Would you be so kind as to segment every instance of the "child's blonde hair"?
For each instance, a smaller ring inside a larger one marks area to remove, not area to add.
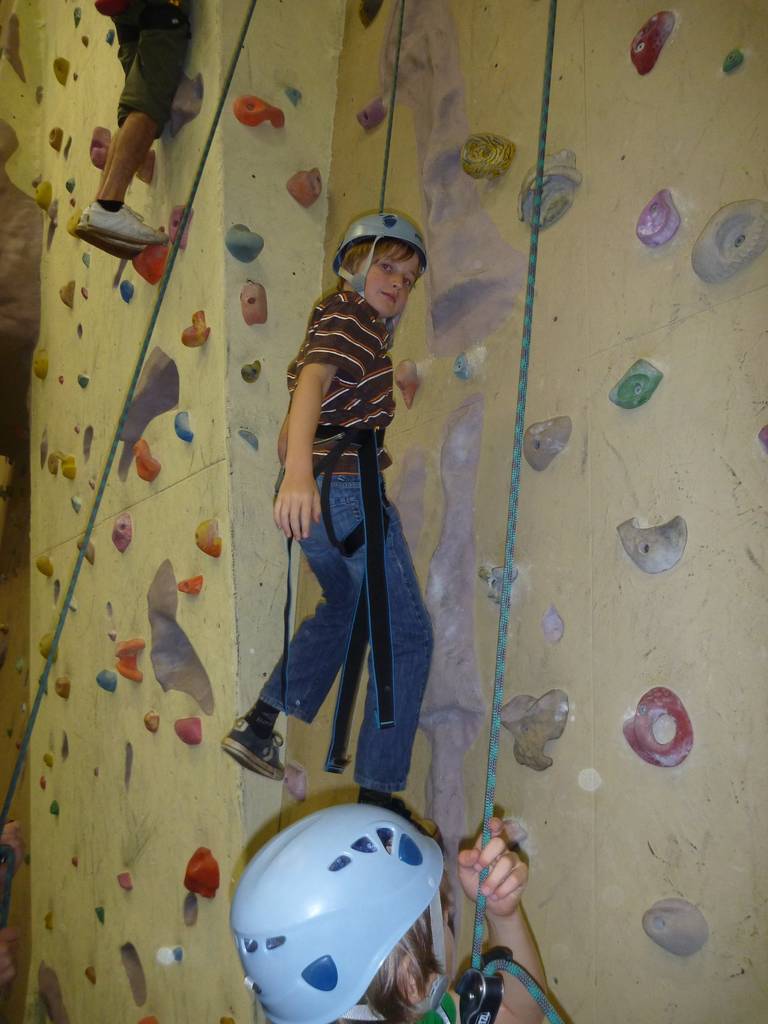
[[[411,926],[386,957],[369,986],[364,997],[368,1006],[390,1024],[414,1024],[423,1013],[414,1009],[408,992],[415,990],[420,1000],[426,995],[430,978],[442,969],[434,954],[429,906]]]
[[[375,255],[376,259],[389,259],[397,261],[407,260],[413,256],[420,256],[413,247],[402,241],[396,239],[382,238],[376,244]],[[351,274],[357,274],[364,265],[374,243],[368,239],[349,246],[345,254],[341,265],[344,270]],[[346,287],[345,281],[339,278],[339,287]],[[416,273],[416,280],[421,274],[421,268]]]

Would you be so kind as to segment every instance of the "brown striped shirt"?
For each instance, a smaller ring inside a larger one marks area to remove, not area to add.
[[[366,300],[356,292],[347,290],[334,293],[322,300],[312,311],[305,339],[296,357],[287,368],[288,391],[293,395],[302,367],[308,363],[333,364],[337,369],[321,407],[319,426],[384,428],[391,423],[395,411],[392,361],[387,353],[391,343],[391,336],[384,322]],[[353,449],[344,453],[335,471],[339,473],[358,473],[358,463]],[[313,448],[315,462],[335,445],[333,441],[315,441]],[[382,470],[392,463],[384,448],[379,450],[379,466]]]

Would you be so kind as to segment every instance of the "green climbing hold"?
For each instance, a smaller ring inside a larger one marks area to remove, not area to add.
[[[744,60],[744,53],[738,48],[733,48],[726,56],[723,62],[722,69],[724,73],[728,74],[734,71],[741,66]]]
[[[663,377],[662,372],[648,362],[642,359],[634,363],[609,393],[609,399],[616,405],[625,409],[634,409],[646,403],[652,396]]]
[[[72,177],[65,182],[65,188],[70,194],[74,192],[75,188],[75,179]]]
[[[50,813],[54,816],[59,816],[60,810],[58,802],[56,800],[52,800],[50,807]]]
[[[103,906],[96,906],[95,911],[96,915],[100,923],[103,925],[105,921],[105,911]]]
[[[15,669],[17,673],[22,673],[25,668],[25,663],[24,658],[20,656],[17,660],[15,664]]]
[[[77,378],[78,384],[83,389],[87,388],[90,381],[90,377],[84,373],[80,373]]]
[[[73,18],[75,27],[78,27],[80,23],[82,15],[82,11],[80,7],[75,7],[73,10]]]

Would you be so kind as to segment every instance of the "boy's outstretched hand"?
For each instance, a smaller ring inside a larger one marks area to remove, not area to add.
[[[528,880],[528,867],[518,856],[509,849],[504,834],[504,824],[501,819],[493,818],[489,822],[491,838],[487,845],[482,849],[482,833],[478,838],[473,848],[461,851],[458,856],[458,871],[459,879],[468,898],[475,902],[477,896],[479,875],[486,866],[490,869],[481,891],[487,897],[486,912],[491,917],[508,917],[515,913],[519,905]]]

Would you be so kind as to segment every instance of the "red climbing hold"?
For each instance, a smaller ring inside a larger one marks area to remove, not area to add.
[[[688,756],[693,744],[693,734],[692,723],[680,698],[672,691],[664,687],[654,687],[641,697],[634,717],[624,722],[623,729],[626,740],[638,756],[650,764],[662,767],[670,767],[678,765]],[[665,725],[671,725],[673,730],[670,736],[666,735]]]
[[[199,847],[190,859],[185,874],[184,885],[187,890],[208,898],[214,898],[220,883],[220,876],[219,867],[209,848]]]
[[[97,11],[101,14],[111,17],[125,13],[133,0],[95,0],[95,6]]]
[[[140,683],[143,679],[143,673],[137,666],[137,657],[145,647],[145,641],[140,638],[119,642],[116,648],[117,670],[123,677]]]
[[[282,127],[285,121],[283,112],[279,109],[252,95],[246,95],[237,98],[233,104],[233,111],[238,121],[249,126],[257,126],[265,121],[269,121],[272,126],[276,128]]]
[[[178,737],[187,745],[199,745],[202,741],[202,727],[201,720],[197,717],[189,717],[191,718],[179,719],[174,723],[174,729]]]
[[[200,593],[204,582],[204,577],[199,575],[188,579],[180,581],[177,586],[178,591],[184,593],[192,595],[196,595]]]
[[[309,208],[319,197],[322,190],[322,179],[318,168],[314,167],[309,170],[299,171],[288,180],[286,187],[289,193],[302,207]]]
[[[149,245],[133,258],[132,262],[135,269],[142,278],[152,285],[157,284],[162,277],[165,269],[169,250],[167,244],[159,244],[155,245]]]
[[[126,891],[131,891],[133,888],[132,878],[130,872],[123,872],[117,875],[117,881],[121,888]]]
[[[675,25],[675,14],[671,11],[660,11],[649,19],[642,27],[633,39],[630,48],[630,56],[633,64],[640,75],[645,75],[653,69],[664,46]]]
[[[133,445],[133,452],[136,458],[136,470],[140,478],[148,482],[154,481],[160,472],[162,467],[158,460],[153,457],[146,441],[142,437]]]

